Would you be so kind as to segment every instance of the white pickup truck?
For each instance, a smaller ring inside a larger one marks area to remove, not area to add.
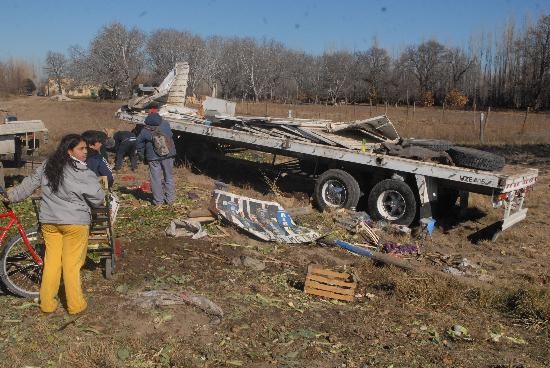
[[[47,140],[48,134],[48,130],[41,120],[35,120],[21,121],[17,120],[16,116],[8,113],[0,124],[0,160],[6,160],[12,159],[18,167],[21,162],[24,154],[33,154],[39,147],[41,141]],[[4,186],[4,173],[2,161],[0,161],[0,185]]]

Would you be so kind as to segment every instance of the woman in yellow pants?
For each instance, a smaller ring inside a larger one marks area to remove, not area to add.
[[[41,188],[41,200],[39,216],[46,248],[40,294],[40,307],[43,312],[48,313],[54,312],[58,306],[57,296],[62,276],[63,278],[68,314],[78,314],[88,307],[82,291],[80,276],[80,270],[85,261],[91,213],[91,207],[102,206],[105,195],[95,174],[86,167],[87,145],[79,134],[70,134],[63,137],[55,152],[39,167],[19,185],[8,193],[7,198],[8,202],[19,202],[30,196],[36,189]]]

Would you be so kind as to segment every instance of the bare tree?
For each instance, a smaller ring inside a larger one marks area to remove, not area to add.
[[[54,80],[57,87],[58,94],[62,94],[62,89],[63,79],[66,78],[68,64],[67,59],[64,54],[58,52],[48,51],[46,59],[45,71],[46,71],[49,78]]]
[[[32,66],[23,60],[15,59],[9,59],[3,63],[0,63],[0,92],[8,94],[18,94],[23,92],[24,80],[28,78],[32,80],[33,70]]]
[[[534,106],[536,110],[541,108],[543,101],[543,93],[547,87],[550,77],[550,14],[540,18],[535,26],[528,31],[526,45],[528,49],[528,54],[530,58],[531,71],[532,91]]]
[[[355,55],[357,66],[357,73],[356,78],[365,83],[363,87],[362,83],[358,85],[365,89],[364,98],[377,100],[381,95],[381,91],[384,90],[389,71],[391,64],[391,60],[386,50],[375,45],[365,52],[357,52]]]
[[[80,65],[88,69],[84,73],[89,81],[97,84],[104,85],[113,89],[113,95],[118,96],[118,91],[123,91],[126,95],[130,95],[131,89],[137,79],[140,75],[145,64],[145,59],[143,49],[145,38],[143,32],[135,28],[129,30],[123,25],[119,23],[113,23],[102,28],[90,44],[89,51],[80,55],[86,59],[80,61]]]
[[[437,77],[440,71],[442,65],[442,61],[446,51],[445,47],[435,40],[431,40],[423,43],[416,47],[408,47],[402,55],[401,58],[403,65],[414,75],[418,82],[420,94],[427,91],[433,91],[436,86]]]
[[[351,85],[350,81],[352,77],[351,72],[353,64],[353,57],[349,52],[341,51],[328,53],[323,54],[322,58],[325,74],[324,80],[328,98],[334,103],[336,103],[338,98],[342,97],[345,88]]]

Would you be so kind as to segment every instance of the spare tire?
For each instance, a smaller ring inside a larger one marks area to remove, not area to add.
[[[505,161],[504,157],[488,152],[466,147],[455,146],[449,149],[447,152],[451,157],[453,161],[457,166],[488,171],[494,171],[502,169],[505,165]]]
[[[402,143],[402,147],[417,146],[427,148],[433,151],[441,152],[446,151],[453,147],[453,143],[449,141],[445,140],[431,139],[414,139],[404,139]]]

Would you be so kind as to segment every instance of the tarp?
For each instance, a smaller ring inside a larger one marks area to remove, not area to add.
[[[214,207],[215,211],[226,220],[234,224],[243,230],[250,233],[263,240],[270,241],[275,241],[287,243],[305,243],[314,241],[320,237],[318,233],[310,229],[296,225],[289,214],[285,211],[281,205],[275,202],[263,201],[247,197],[241,196],[228,192],[220,190],[215,190],[213,195]]]

